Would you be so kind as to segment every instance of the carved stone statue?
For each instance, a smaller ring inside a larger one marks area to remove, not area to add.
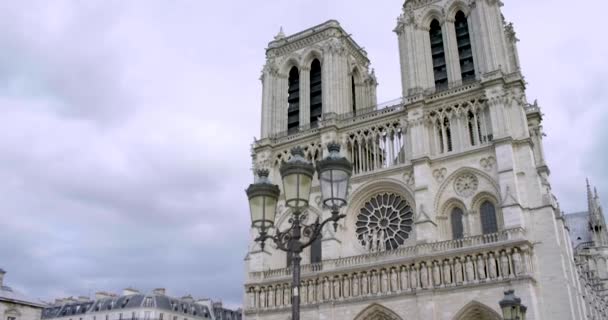
[[[255,290],[254,288],[250,288],[248,295],[249,305],[250,308],[254,308],[256,307],[255,302]]]
[[[440,267],[437,261],[434,261],[433,264],[432,274],[433,276],[433,285],[437,287],[441,285],[441,278],[440,271]]]
[[[409,273],[407,269],[407,267],[403,266],[401,268],[401,290],[404,291],[408,289],[409,289],[410,286]]]
[[[320,302],[324,301],[323,294],[323,282],[322,280],[318,280],[317,282],[317,286],[315,294],[316,294],[316,301]]]
[[[417,269],[415,265],[411,265],[413,266],[410,266],[410,281],[411,287],[414,291],[415,290],[418,288],[418,273]]]
[[[266,308],[266,290],[263,289],[265,288],[260,288],[260,308]]]
[[[454,266],[455,280],[456,284],[462,284],[464,280],[462,267],[462,262],[457,258],[454,262]]]
[[[369,279],[367,274],[365,273],[363,273],[361,279],[361,295],[365,295],[369,294]]]
[[[514,251],[512,255],[514,269],[515,275],[519,275],[523,274],[522,263],[521,256],[519,251]]]
[[[444,260],[442,264],[443,264],[443,282],[444,286],[446,286],[452,284],[452,266],[449,260]]]
[[[372,244],[371,251],[378,251],[378,234],[375,232],[373,232],[372,235]]]
[[[324,278],[323,281],[323,297],[324,301],[328,301],[331,300],[330,293],[330,287],[329,280],[328,278]]]
[[[352,292],[353,297],[357,297],[359,294],[359,275],[355,274],[353,277]]]
[[[428,273],[428,269],[426,264],[424,263],[422,263],[420,269],[421,287],[424,288],[429,288]]]
[[[506,252],[503,251],[500,256],[501,268],[500,267],[501,275],[504,278],[508,278],[510,273],[509,266],[509,260],[507,256]]]
[[[379,292],[378,287],[378,276],[377,272],[373,271],[372,272],[370,277],[371,285],[371,292],[372,294],[376,294]]]
[[[496,267],[497,267],[495,258],[493,253],[489,253],[488,256],[488,275],[490,279],[495,279],[497,276],[496,271]]]
[[[387,272],[383,269],[380,273],[380,292],[384,293],[389,291],[388,286],[389,281]]]
[[[343,297],[346,298],[350,297],[350,280],[348,276],[344,276],[343,279],[342,283],[343,287],[342,289]]]
[[[482,255],[478,255],[476,265],[477,263],[477,274],[478,280],[485,280],[486,276],[485,269],[485,263],[484,259]]]
[[[474,281],[475,280],[474,269],[473,263],[470,256],[467,256],[465,261],[465,265],[466,281],[470,283]]]
[[[315,301],[314,291],[315,285],[313,281],[309,281],[308,288],[307,286],[308,292],[308,302],[310,303],[314,303]]]
[[[334,278],[333,281],[333,299],[336,300],[340,298],[341,297],[340,286],[341,286],[339,278]]]
[[[268,290],[268,307],[270,308],[274,307],[275,301],[274,289],[273,287],[269,287]]]
[[[390,291],[395,292],[399,291],[398,290],[398,275],[396,269],[392,268],[390,271]]]
[[[381,230],[377,233],[379,233],[378,240],[378,251],[384,251],[386,250],[385,233]]]

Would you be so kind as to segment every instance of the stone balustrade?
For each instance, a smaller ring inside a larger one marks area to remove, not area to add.
[[[353,257],[325,261],[321,264],[303,266],[300,293],[302,306],[386,295],[411,294],[421,290],[435,290],[528,278],[532,277],[532,245],[523,238],[524,229],[517,228],[490,235],[478,236],[457,240],[425,244],[391,251],[379,252]],[[290,304],[291,277],[288,269],[266,271],[262,273],[250,273],[246,286],[247,298],[246,310],[250,312],[263,312],[288,308]]]

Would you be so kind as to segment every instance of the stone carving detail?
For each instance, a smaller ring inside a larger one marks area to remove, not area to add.
[[[433,176],[436,180],[438,182],[442,182],[447,174],[447,169],[445,168],[440,168],[442,169],[437,169],[433,171]]]
[[[495,164],[496,164],[496,159],[493,157],[491,156],[487,158],[482,158],[480,161],[480,165],[484,170],[488,171],[492,170]]]
[[[466,173],[457,177],[454,182],[454,189],[457,194],[464,197],[468,197],[472,196],[477,189],[479,184],[479,180],[474,174],[470,173]]]
[[[403,179],[407,185],[411,187],[415,186],[415,180],[414,173],[411,171],[406,171],[403,175]]]
[[[361,208],[357,217],[356,228],[357,237],[362,246],[371,251],[377,251],[392,250],[401,247],[409,237],[412,230],[412,225],[414,221],[414,214],[412,209],[408,202],[402,197],[392,193],[384,193],[373,197]]]

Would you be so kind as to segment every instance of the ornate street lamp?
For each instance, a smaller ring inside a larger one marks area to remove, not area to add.
[[[513,290],[509,290],[504,292],[504,297],[499,303],[502,310],[504,320],[525,320],[526,310],[527,312],[527,307],[522,304],[520,298],[516,297]]]
[[[331,217],[321,222],[317,219],[313,224],[309,225],[304,224],[306,217],[303,213],[308,206],[314,171],[312,163],[305,159],[303,150],[298,146],[291,150],[292,158],[281,166],[280,171],[282,179],[286,205],[292,209],[291,225],[288,230],[282,231],[275,229],[274,235],[268,234],[268,230],[275,227],[276,209],[278,198],[280,192],[278,186],[271,184],[268,178],[268,170],[259,170],[256,175],[260,178],[246,190],[250,205],[252,226],[259,229],[259,236],[254,240],[260,243],[263,251],[266,239],[274,241],[278,248],[291,256],[292,268],[292,320],[299,320],[300,302],[299,293],[301,252],[316,240],[322,237],[322,229],[328,223],[333,222],[335,230],[337,226],[337,222],[346,216],[338,212],[347,204],[348,190],[352,167],[349,161],[339,155],[340,147],[336,142],[328,144],[329,156],[318,162],[317,169],[323,201],[323,205],[331,210]],[[308,237],[307,241],[301,242],[302,234]]]

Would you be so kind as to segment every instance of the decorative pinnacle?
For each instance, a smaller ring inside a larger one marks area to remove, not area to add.
[[[258,177],[263,178],[267,178],[269,175],[269,170],[267,169],[258,169],[256,173],[257,173]]]
[[[335,153],[340,152],[341,146],[336,142],[331,142],[327,144],[327,148],[330,153],[337,152]]]
[[[279,33],[273,38],[276,40],[277,40],[285,38],[286,36],[283,30],[283,28],[281,25]]]
[[[303,158],[304,156],[304,152],[303,148],[299,146],[296,146],[291,149],[291,154],[294,156],[298,156],[298,155]]]

